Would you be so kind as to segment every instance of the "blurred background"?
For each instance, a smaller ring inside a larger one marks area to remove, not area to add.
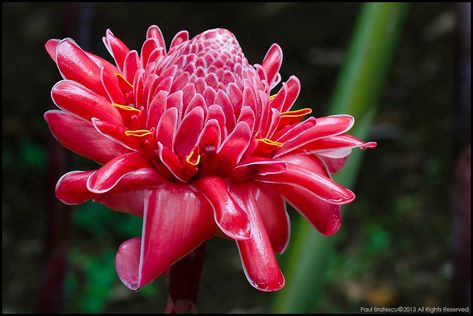
[[[314,117],[328,115],[340,74],[346,62],[348,51],[362,3],[230,3],[226,4],[184,3],[3,3],[2,8],[2,278],[2,309],[3,313],[40,311],[134,313],[162,312],[166,301],[168,278],[162,276],[136,293],[127,290],[118,279],[114,267],[114,254],[122,241],[141,234],[141,220],[91,203],[76,207],[63,206],[53,197],[56,180],[66,171],[93,169],[94,164],[66,151],[53,139],[42,114],[54,107],[49,90],[60,78],[57,68],[44,49],[44,43],[51,38],[73,37],[83,48],[112,61],[101,40],[107,27],[132,49],[140,49],[149,25],[156,24],[160,27],[168,45],[177,31],[185,29],[193,36],[210,28],[224,27],[235,34],[250,64],[260,63],[273,41],[282,46],[284,57],[281,73],[284,81],[294,73],[302,82],[302,91],[296,104],[301,107],[312,107]],[[355,202],[343,209],[344,223],[338,233],[330,237],[330,249],[311,261],[324,261],[320,278],[309,279],[318,289],[305,289],[309,303],[302,312],[360,312],[360,306],[396,306],[465,307],[471,305],[470,242],[470,86],[471,60],[468,39],[471,32],[469,4],[447,3],[414,3],[407,7],[376,102],[377,111],[364,139],[378,141],[378,147],[365,152],[356,180],[350,187],[357,195]],[[237,249],[231,241],[215,238],[208,242],[199,296],[199,311],[212,313],[285,311],[278,302],[286,300],[285,294],[259,292],[249,284],[243,273]],[[292,238],[287,252],[278,257],[290,289],[291,264],[288,259],[297,240]],[[293,233],[297,233],[299,215],[290,208]]]

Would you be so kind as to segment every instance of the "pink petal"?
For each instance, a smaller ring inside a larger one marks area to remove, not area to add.
[[[118,111],[108,100],[76,82],[69,80],[62,80],[54,85],[51,92],[51,96],[56,105],[63,110],[73,113],[87,120],[91,120],[92,117],[96,117],[102,120],[119,125],[123,125],[120,113]]]
[[[111,191],[104,194],[94,194],[93,201],[104,205],[116,211],[122,212],[140,217],[143,217],[144,199],[145,195],[147,191],[143,189],[139,190],[133,190],[122,192],[115,192]]]
[[[262,66],[265,70],[267,75],[268,81],[268,85],[272,88],[276,84],[277,80],[277,75],[282,63],[283,55],[281,47],[277,44],[273,44],[268,51],[263,59]]]
[[[204,151],[206,146],[213,146],[215,149],[219,147],[221,142],[221,135],[220,126],[217,120],[215,119],[209,119],[205,125],[197,141],[197,143],[200,149]]]
[[[141,57],[142,65],[145,67],[148,63],[149,58],[152,52],[157,48],[158,48],[158,45],[156,40],[151,38],[152,39],[147,39],[143,44],[141,50]]]
[[[155,127],[156,128],[159,121],[161,117],[166,109],[166,100],[168,95],[168,91],[159,91],[153,98],[150,103],[148,111],[147,120],[146,125],[149,130],[153,127]]]
[[[285,171],[273,174],[259,175],[255,177],[255,180],[266,183],[285,184],[291,185],[308,191],[314,194],[323,200],[333,204],[347,204],[354,200],[355,196],[351,191],[339,185],[329,178],[322,174],[314,172],[311,170],[289,162]]]
[[[277,194],[265,188],[260,187],[258,193],[255,194],[256,198],[257,209],[266,229],[269,238],[274,251],[281,254],[284,252],[289,242],[290,236],[290,221],[289,216],[286,210],[286,204],[279,194]]]
[[[157,141],[162,143],[166,148],[173,148],[174,139],[176,132],[177,128],[178,112],[177,108],[173,107],[174,108],[168,108],[161,117],[158,124],[156,131],[156,137]]]
[[[214,209],[215,220],[219,228],[228,236],[233,239],[248,239],[250,236],[250,225],[248,216],[244,210],[234,202],[228,191],[228,186],[222,178],[213,176],[200,179],[194,183],[195,187],[205,196]]]
[[[119,70],[123,73],[124,67],[124,61],[126,56],[130,50],[121,40],[114,36],[112,32],[107,28],[106,35],[103,39],[105,45],[114,59],[117,66]]]
[[[202,130],[204,122],[204,110],[200,107],[196,107],[184,117],[182,121],[176,134],[174,146],[174,151],[178,156],[183,157],[189,154],[193,149],[196,144],[199,135]]]
[[[332,116],[324,117],[316,119],[316,125],[307,130],[302,132],[295,138],[284,143],[284,146],[275,152],[274,157],[276,158],[290,152],[301,148],[313,142],[323,138],[342,134],[349,130],[354,125],[354,118],[349,115],[334,115]]]
[[[298,211],[322,234],[328,236],[337,232],[341,225],[341,205],[328,203],[320,199],[316,196],[305,190],[289,185],[280,184],[271,186],[278,191],[284,198],[287,201]]]
[[[304,149],[313,153],[317,153],[336,149],[345,148],[354,148],[359,147],[362,149],[372,148],[376,147],[377,143],[375,142],[364,142],[352,136],[347,134],[335,136],[321,139],[316,142],[310,143],[304,146]]]
[[[170,51],[174,48],[178,47],[181,44],[189,39],[189,35],[187,31],[181,31],[176,34],[171,42],[169,50]]]
[[[50,39],[45,43],[45,47],[48,53],[53,60],[55,63],[56,61],[56,51],[58,44],[62,41],[58,39]]]
[[[158,46],[158,48],[163,48],[164,52],[166,52],[166,50],[164,38],[161,31],[159,27],[155,25],[153,25],[148,28],[146,37],[149,39],[150,38],[157,40]]]
[[[239,162],[245,151],[248,147],[251,139],[251,131],[249,125],[243,121],[238,123],[233,131],[223,142],[217,154],[218,154],[219,163],[227,168],[233,167],[235,165]]]
[[[298,78],[295,76],[291,76],[288,81],[284,84],[287,88],[287,95],[284,101],[283,107],[281,112],[285,112],[290,110],[299,95],[301,88],[300,82]]]
[[[146,200],[144,212],[144,225],[142,239],[135,238],[124,242],[120,247],[116,257],[116,270],[121,280],[128,288],[135,290],[150,282],[157,277],[165,272],[170,266],[189,253],[214,234],[215,227],[210,206],[205,200],[197,195],[186,185],[168,183],[161,188],[150,191]]]
[[[119,82],[116,75],[115,74],[111,74],[107,72],[102,67],[101,72],[101,78],[102,84],[107,94],[110,101],[114,103],[121,104],[125,104],[125,98],[123,93],[120,87]]]
[[[334,173],[338,172],[339,170],[343,168],[346,163],[347,159],[348,161],[348,156],[347,156],[343,158],[332,158],[320,156],[318,157],[322,160],[323,160],[329,171],[329,172]]]
[[[107,192],[114,188],[123,177],[128,174],[133,172],[138,169],[143,168],[150,167],[149,162],[139,153],[133,152],[115,158],[107,163],[89,177],[87,181],[87,187],[89,191],[99,194]]]
[[[44,113],[44,118],[48,124],[51,131],[57,140],[66,148],[80,155],[98,162],[102,164],[107,162],[115,157],[129,152],[129,150],[119,144],[109,140],[97,132],[91,123],[61,111],[51,110]]]
[[[102,85],[100,73],[100,69],[80,47],[71,39],[66,38],[59,43],[56,50],[56,58],[58,67],[64,79],[70,79],[78,82],[82,84],[86,87],[99,94],[106,97],[107,94]]]
[[[87,190],[86,183],[89,176],[95,172],[93,171],[72,171],[63,175],[58,181],[56,185],[55,192],[56,197],[63,203],[69,205],[76,205],[81,204],[92,198],[94,194]]]
[[[175,178],[185,183],[188,179],[184,173],[183,167],[179,158],[172,150],[168,148],[163,146],[160,142],[158,142],[157,157]],[[195,167],[194,169],[196,172],[197,170]]]
[[[55,193],[57,198],[62,202],[69,205],[75,205],[83,203],[91,198],[96,202],[101,203],[114,210],[124,212],[142,217],[144,196],[143,195],[144,190],[158,186],[167,181],[158,174],[154,168],[143,168],[134,171],[124,176],[120,182],[111,190],[104,194],[97,194],[90,192],[87,188],[87,181],[90,175],[96,171],[74,171],[67,173],[60,178],[57,183]]]
[[[130,150],[135,151],[140,148],[140,141],[135,138],[136,137],[128,136],[124,133],[128,130],[125,126],[121,125],[112,124],[108,122],[100,120],[94,117],[92,121],[93,126],[99,134],[100,134],[104,137],[115,143],[120,145]]]
[[[284,277],[280,270],[263,221],[259,214],[265,210],[258,210],[258,205],[255,199],[254,192],[251,187],[244,184],[239,185],[232,185],[231,190],[232,197],[243,207],[247,210],[251,225],[251,235],[250,239],[244,240],[236,240],[242,262],[245,274],[250,284],[260,291],[276,291],[282,288],[285,282]]]
[[[123,66],[123,73],[128,82],[133,83],[134,83],[135,75],[137,71],[137,70],[141,68],[141,62],[138,54],[136,50],[132,50],[126,55]]]

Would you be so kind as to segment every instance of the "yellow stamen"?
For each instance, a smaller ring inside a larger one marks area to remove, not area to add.
[[[194,155],[194,151],[191,151],[189,155],[186,158],[186,162],[191,165],[193,166],[197,166],[200,162],[201,156],[200,153],[195,160],[193,157]]]
[[[256,140],[259,141],[267,145],[278,147],[282,147],[284,144],[280,142],[274,141],[267,138],[261,138]]]
[[[132,88],[133,88],[133,86],[123,75],[119,73],[115,73],[114,75],[118,77],[122,78],[122,80]]]
[[[312,110],[309,108],[304,108],[302,109],[301,109],[293,111],[282,112],[280,115],[282,117],[302,117],[311,113],[312,113]]]
[[[270,96],[269,95],[269,100],[270,102],[274,100],[276,98],[277,94],[275,94]]]
[[[140,110],[134,107],[128,106],[123,105],[115,103],[112,103],[112,106],[126,111],[131,111],[140,112]]]
[[[144,129],[140,130],[129,130],[125,131],[125,135],[128,136],[142,137],[153,134],[148,130]]]

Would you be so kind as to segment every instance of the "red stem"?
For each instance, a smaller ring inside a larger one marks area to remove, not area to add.
[[[197,300],[199,285],[203,267],[205,251],[205,242],[192,252],[171,267],[169,283],[169,292],[165,313],[169,314],[190,313],[197,313]]]

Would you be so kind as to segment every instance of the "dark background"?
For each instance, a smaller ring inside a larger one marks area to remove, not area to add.
[[[50,38],[72,37],[84,48],[112,61],[101,40],[107,27],[132,49],[140,49],[149,25],[155,24],[160,27],[168,45],[176,32],[187,29],[191,37],[210,28],[223,27],[235,33],[250,64],[260,63],[272,42],[279,43],[285,53],[281,73],[284,80],[294,73],[302,82],[302,92],[296,104],[313,107],[315,116],[325,116],[361,4],[321,3],[277,3],[216,4],[192,3],[97,3],[81,4],[45,3],[2,3],[2,163],[3,179],[2,202],[2,312],[34,312],[41,294],[50,294],[41,288],[50,251],[46,242],[67,239],[69,263],[65,280],[64,312],[162,312],[167,292],[167,277],[160,278],[136,293],[128,291],[120,282],[115,272],[113,259],[119,243],[140,233],[140,220],[91,204],[71,209],[59,205],[54,196],[54,183],[65,171],[92,169],[93,164],[57,146],[43,118],[43,112],[54,107],[50,97],[50,89],[61,77],[42,45]],[[455,133],[458,99],[456,93],[458,57],[456,5],[444,3],[414,3],[410,7],[379,102],[379,110],[369,138],[378,141],[378,148],[366,152],[356,187],[357,200],[344,213],[344,223],[338,234],[335,253],[328,267],[324,287],[315,312],[359,312],[360,306],[456,306],[453,293],[454,272],[453,241],[453,191],[458,137]],[[199,311],[204,312],[268,312],[274,295],[257,291],[246,281],[235,244],[227,240],[213,239],[208,243],[199,299]],[[51,212],[65,215],[52,237],[46,233]],[[71,225],[65,225],[69,211]],[[298,215],[291,211],[292,222]]]

